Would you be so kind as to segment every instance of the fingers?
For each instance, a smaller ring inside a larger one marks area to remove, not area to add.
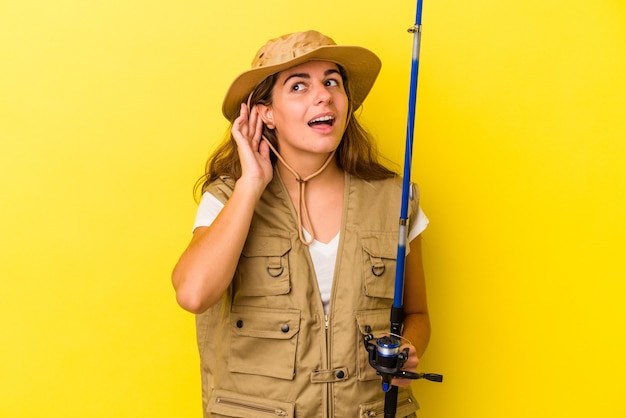
[[[233,136],[240,146],[245,144],[249,144],[253,150],[258,151],[262,136],[263,123],[256,106],[253,106],[248,115],[248,109],[246,103],[241,103],[239,118],[234,120],[231,132],[232,132]]]
[[[419,360],[417,356],[416,349],[413,345],[404,345],[404,346],[400,348],[404,348],[408,347],[409,348],[407,361],[405,363],[403,368],[405,369],[414,371],[417,367],[419,363]]]
[[[258,150],[262,135],[263,123],[258,111],[257,106],[254,106],[251,111],[250,114],[249,126],[252,146],[254,150]]]
[[[410,385],[412,381],[411,379],[401,378],[392,378],[391,383],[391,385],[399,387],[406,387]]]
[[[265,142],[267,141],[261,141],[259,145],[259,152],[262,157],[266,160],[269,161],[270,159],[270,150],[269,145]]]
[[[273,176],[273,171],[270,156],[270,150],[268,144],[262,141],[262,137],[263,121],[255,105],[249,113],[245,103],[240,106],[240,114],[233,122],[231,130],[232,135],[237,145],[237,151],[242,171],[242,176],[265,187]]]
[[[414,346],[405,344],[400,348],[402,349],[407,347],[409,348],[408,357],[402,369],[411,372],[416,372],[419,360],[416,354],[416,350]],[[412,381],[411,379],[401,378],[393,378],[391,383],[395,386],[401,387],[405,387],[410,385]]]
[[[242,131],[242,125],[244,117],[242,109],[239,116],[234,120],[231,128],[231,132],[233,137],[238,143],[241,139],[243,134]]]
[[[240,113],[233,123],[232,130],[233,135],[237,141],[247,137],[248,133],[248,121],[247,106],[242,102],[240,109]]]
[[[257,116],[256,127],[255,137],[259,139],[261,138],[264,124],[262,119],[259,113],[258,112],[257,108],[255,105],[254,111]]]

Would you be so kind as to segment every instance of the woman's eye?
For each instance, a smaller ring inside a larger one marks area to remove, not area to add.
[[[326,86],[339,86],[340,84],[338,80],[332,79],[330,79],[325,82]]]
[[[304,83],[300,82],[301,83],[297,83],[292,86],[292,90],[295,91],[300,91],[304,89],[305,88]]]

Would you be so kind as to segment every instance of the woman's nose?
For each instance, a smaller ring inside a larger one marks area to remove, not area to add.
[[[317,104],[326,103],[328,104],[332,102],[332,96],[324,84],[318,84],[315,93],[315,103]]]

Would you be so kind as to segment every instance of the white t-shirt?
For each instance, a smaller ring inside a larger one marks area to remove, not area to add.
[[[324,243],[315,240],[308,246],[316,275],[321,296],[325,311],[328,312],[328,308],[339,241],[339,233],[330,242]],[[204,192],[197,211],[193,229],[203,226],[210,226],[216,218],[224,206],[218,199],[208,192]],[[417,219],[413,224],[408,235],[408,242],[410,242],[425,230],[429,221],[423,211],[419,208]],[[307,230],[303,230],[305,239],[309,240],[311,237]]]

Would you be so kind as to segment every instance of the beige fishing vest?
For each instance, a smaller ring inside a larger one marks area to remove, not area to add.
[[[384,395],[380,378],[369,364],[363,342],[364,332],[380,335],[389,331],[390,310],[393,300],[401,195],[401,180],[363,181],[350,175],[346,176],[343,217],[328,316],[324,314],[319,288],[308,249],[299,239],[296,212],[276,171],[274,178],[257,204],[249,233],[232,284],[218,304],[196,318],[198,342],[201,359],[204,417],[268,417],[327,418],[383,416]],[[409,389],[399,388],[397,417],[412,416],[419,407]],[[230,195],[235,182],[226,178],[212,184],[208,191],[224,203]],[[410,202],[409,221],[416,218],[419,200],[416,193]]]

